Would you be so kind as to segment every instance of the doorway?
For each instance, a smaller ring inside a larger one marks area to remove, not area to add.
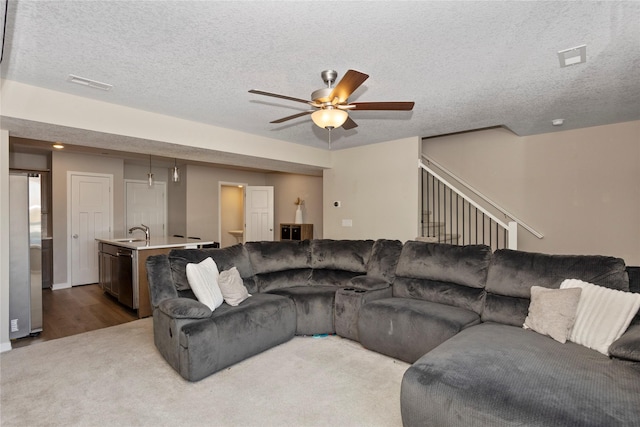
[[[245,188],[245,236],[244,234],[245,241],[274,241],[274,186],[249,186]]]
[[[219,182],[219,237],[220,243],[223,248],[244,242],[244,190],[248,184],[242,183]]]
[[[67,251],[67,264],[70,286],[98,283],[98,249],[97,238],[110,238],[113,222],[112,214],[113,210],[113,195],[111,190],[113,181],[113,175],[107,174],[96,174],[68,171],[67,176],[68,190],[68,204],[67,225],[69,232]]]

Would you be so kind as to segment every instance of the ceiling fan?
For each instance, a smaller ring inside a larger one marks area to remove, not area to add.
[[[320,74],[327,87],[314,91],[311,95],[311,101],[258,90],[249,90],[250,93],[284,99],[307,104],[315,108],[313,109],[272,121],[269,123],[280,123],[310,114],[312,119],[317,126],[331,130],[341,126],[346,130],[359,126],[348,116],[348,110],[359,111],[371,110],[408,111],[413,110],[414,102],[360,102],[348,103],[348,97],[370,76],[355,70],[349,70],[335,87],[331,87],[337,78],[337,72],[333,70],[325,70]]]

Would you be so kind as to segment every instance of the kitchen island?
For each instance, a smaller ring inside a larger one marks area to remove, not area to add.
[[[165,254],[175,248],[196,248],[202,245],[209,245],[215,243],[211,241],[176,237],[152,237],[148,241],[143,238],[97,239],[99,248],[99,282],[103,290],[111,295],[123,304],[137,311],[139,318],[147,317],[152,314],[151,310],[147,277],[145,264],[148,257],[154,255]]]

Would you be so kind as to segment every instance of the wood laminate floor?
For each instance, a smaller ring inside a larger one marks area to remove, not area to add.
[[[105,294],[98,284],[93,284],[52,291],[48,289],[43,289],[42,299],[43,303],[43,330],[38,336],[21,338],[11,341],[12,348],[16,348],[47,340],[55,339],[129,322],[138,319],[136,312],[122,305],[109,295]]]

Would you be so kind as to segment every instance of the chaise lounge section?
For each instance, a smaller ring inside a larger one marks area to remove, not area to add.
[[[494,254],[487,274],[486,297],[481,324],[465,329],[417,360],[404,374],[401,391],[401,409],[404,426],[460,426],[477,425],[510,426],[640,426],[640,358],[634,362],[613,358],[573,342],[561,343],[547,336],[522,328],[530,306],[531,286],[557,289],[564,279],[574,278],[612,289],[629,290],[628,278],[623,260],[610,257],[548,255],[498,249]],[[634,344],[640,352],[640,339]]]
[[[404,426],[532,425],[541,426],[640,425],[640,313],[625,333],[610,345],[608,355],[569,341],[563,343],[523,327],[530,306],[532,286],[556,290],[565,279],[577,279],[604,287],[624,291],[626,296],[640,293],[640,268],[626,267],[622,259],[609,257],[550,255],[504,250],[493,252],[485,245],[455,246],[435,243],[361,240],[357,241],[314,240],[299,242],[253,242],[221,249],[175,250],[168,255],[150,257],[147,264],[154,318],[154,338],[161,355],[185,378],[193,382],[298,335],[334,333],[359,342],[367,348],[414,364],[404,374],[400,399]],[[202,262],[210,256],[221,271],[237,267],[245,287],[253,295],[237,306],[223,305],[212,311],[194,298],[185,275],[186,264]]]

